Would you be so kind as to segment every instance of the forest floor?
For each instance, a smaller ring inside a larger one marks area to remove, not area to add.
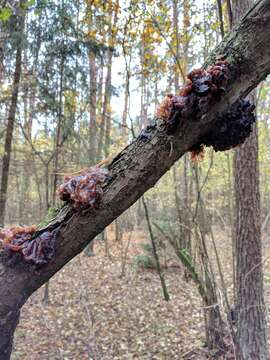
[[[42,302],[44,287],[34,294],[23,308],[19,325],[16,332],[12,360],[131,360],[191,359],[198,360],[207,358],[207,351],[204,347],[204,331],[203,310],[197,290],[192,281],[186,282],[183,276],[183,270],[176,259],[168,259],[167,267],[164,272],[171,300],[167,302],[163,300],[159,277],[155,270],[145,270],[138,268],[134,261],[136,256],[144,252],[139,244],[148,242],[146,235],[141,231],[133,232],[129,247],[125,274],[121,276],[122,268],[121,243],[115,243],[112,230],[108,240],[110,256],[106,256],[106,248],[104,242],[99,241],[95,243],[95,257],[87,257],[82,254],[78,256],[56,274],[50,282],[50,301],[46,306]],[[231,251],[224,233],[219,231],[216,240],[229,294],[232,288],[231,279]],[[265,297],[270,306],[270,262],[265,260]],[[128,244],[129,234],[125,234],[123,238],[124,247]],[[270,253],[270,248],[265,255]]]

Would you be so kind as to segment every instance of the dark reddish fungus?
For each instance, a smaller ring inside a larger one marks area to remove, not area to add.
[[[188,79],[187,83],[182,87],[177,95],[167,95],[161,104],[157,107],[156,116],[164,120],[166,125],[167,131],[171,132],[175,131],[176,127],[191,117],[195,120],[200,118],[200,116],[207,112],[214,101],[219,101],[223,93],[225,92],[228,80],[228,73],[229,73],[227,61],[220,61],[206,69],[196,69],[190,72],[187,77]]]
[[[55,251],[55,242],[59,229],[55,229],[50,231],[45,231],[38,235],[34,236],[37,230],[35,226],[31,226],[27,227],[14,227],[2,229],[0,232],[1,246],[7,255],[11,257],[16,253],[21,254],[24,260],[39,266],[46,264],[51,261],[54,257]]]
[[[78,206],[89,206],[93,208],[97,207],[97,206],[100,201],[103,194],[102,186],[108,175],[108,171],[106,169],[95,166],[83,171],[76,176],[65,176],[63,184],[59,186],[58,192],[60,199],[64,201],[69,201],[74,202]]]
[[[156,113],[157,117],[163,119],[168,133],[172,133],[188,119],[195,121],[200,119],[202,115],[206,113],[214,102],[220,101],[222,95],[226,90],[229,74],[229,66],[226,60],[218,62],[212,66],[205,69],[202,68],[194,70],[187,75],[188,81],[180,90],[178,95],[168,95],[158,107]],[[203,136],[197,144],[190,149],[192,153],[192,160],[196,160],[203,157],[203,145],[208,146],[213,146],[215,151],[222,151],[230,149],[243,143],[250,134],[252,130],[252,125],[255,120],[253,112],[255,107],[248,100],[240,99],[227,111],[217,117],[210,132]]]
[[[24,226],[26,227],[15,226],[8,228],[4,228],[0,230],[0,247],[4,247],[8,245],[11,247],[13,246],[12,243],[14,239],[18,238],[22,238],[26,240],[30,240],[32,236],[37,230],[36,226],[32,225],[34,226]],[[13,248],[16,249],[16,247]]]

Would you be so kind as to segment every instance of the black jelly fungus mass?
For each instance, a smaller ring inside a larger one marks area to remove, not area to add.
[[[212,103],[220,99],[226,88],[228,80],[228,63],[225,61],[220,61],[206,69],[196,69],[190,72],[187,77],[188,79],[187,83],[180,89],[178,95],[167,95],[161,104],[157,107],[156,114],[157,117],[163,119],[166,125],[167,132],[171,132],[175,131],[176,127],[192,116],[195,120],[208,111]]]
[[[252,125],[255,121],[254,110],[256,107],[247,100],[243,99],[239,99],[235,104],[233,104],[229,110],[217,117],[214,126],[210,133],[206,134],[202,139],[202,143],[207,146],[212,146],[215,151],[223,151],[228,150],[242,144],[250,134],[252,131]]]
[[[212,66],[205,69],[198,69],[194,70],[187,76],[188,80],[186,84],[181,88],[178,95],[167,95],[161,104],[157,107],[156,116],[164,120],[166,131],[171,134],[189,118],[193,121],[199,120],[202,115],[206,113],[214,102],[220,101],[222,96],[226,91],[227,84],[229,77],[229,70],[228,61],[219,61]],[[222,114],[217,116],[213,124],[211,131],[203,136],[196,145],[189,150],[192,152],[192,159],[195,159],[203,153],[203,145],[213,147],[215,151],[222,151],[227,150],[242,144],[252,131],[252,125],[255,121],[255,117],[253,112],[255,108],[248,100],[240,99]]]

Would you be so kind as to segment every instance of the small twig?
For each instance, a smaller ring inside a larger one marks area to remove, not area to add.
[[[162,273],[159,259],[156,246],[155,239],[152,229],[147,206],[143,195],[142,198],[142,202],[144,207],[146,219],[148,226],[150,236],[153,250],[154,255],[157,267],[158,272],[160,279],[163,292],[165,301],[169,301],[170,299],[169,294],[167,290],[167,287],[165,281],[163,271]]]
[[[89,167],[85,168],[84,168],[72,173],[62,173],[54,172],[53,174],[61,176],[73,176],[78,175],[89,170]],[[104,165],[105,164],[109,163],[112,159],[112,157],[111,156],[104,159],[94,166],[99,167],[100,167]]]

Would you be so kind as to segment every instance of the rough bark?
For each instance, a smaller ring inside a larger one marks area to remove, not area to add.
[[[237,306],[237,335],[239,348],[238,359],[243,360],[259,359],[264,360],[268,359],[267,342],[266,334],[267,335],[265,315],[265,307],[263,293],[263,278],[262,261],[260,219],[260,201],[258,171],[258,158],[257,131],[256,126],[253,132],[245,144],[237,149],[235,156],[235,187],[236,209],[236,284]]]
[[[260,200],[258,158],[258,145],[257,126],[255,122],[252,134],[243,145],[236,149],[234,161],[235,181],[236,219],[236,286],[237,302],[236,306],[237,312],[237,360],[250,360],[257,359],[264,360],[269,359],[269,355],[267,343],[267,333],[265,305],[264,301],[261,241]],[[233,24],[236,24],[252,4],[253,0],[232,0]],[[249,96],[250,101],[255,103],[255,93],[253,92]]]
[[[193,121],[192,118],[177,130],[173,135],[169,136],[159,128],[152,127],[148,141],[139,137],[116,157],[109,166],[110,174],[110,181],[105,187],[102,201],[98,209],[76,211],[71,205],[64,206],[55,219],[49,226],[62,226],[56,244],[55,260],[37,271],[32,266],[21,261],[14,261],[12,266],[8,265],[5,256],[0,251],[0,286],[1,290],[0,299],[1,316],[0,321],[0,359],[6,351],[8,344],[3,335],[7,329],[5,325],[12,313],[17,314],[19,309],[31,294],[47,281],[70,260],[84,249],[88,243],[109,224],[135,202],[145,191],[154,186],[159,179],[199,138],[213,126],[217,113],[224,111],[228,106],[236,101],[240,95],[247,95],[270,71],[270,49],[268,45],[270,40],[270,0],[259,1],[256,6],[243,21],[213,53],[206,65],[214,63],[218,55],[226,55],[230,64],[231,74],[227,92],[219,103],[215,104],[207,114],[198,121]],[[8,334],[12,335],[11,329]]]

